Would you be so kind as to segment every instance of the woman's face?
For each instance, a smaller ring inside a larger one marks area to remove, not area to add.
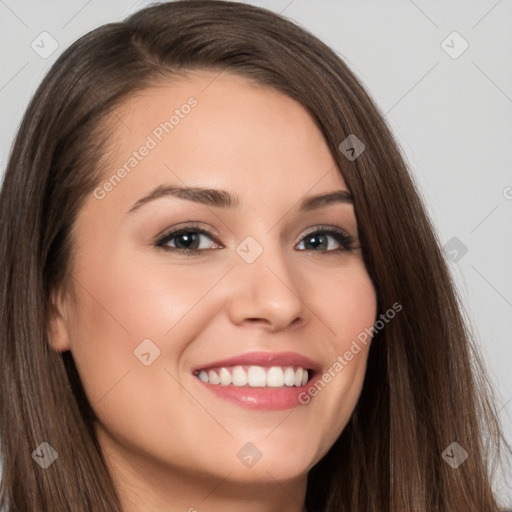
[[[157,478],[160,470],[176,475],[258,482],[304,477],[331,447],[347,423],[361,391],[369,346],[359,343],[360,350],[345,358],[359,334],[373,325],[376,315],[376,294],[358,248],[355,212],[345,193],[348,189],[317,126],[302,105],[278,92],[252,84],[235,75],[200,72],[135,94],[112,116],[109,163],[97,188],[89,195],[77,219],[73,234],[75,254],[71,270],[76,302],[59,295],[60,316],[54,317],[49,337],[55,350],[71,350],[88,399],[98,418],[96,428],[102,448],[121,473],[135,467],[141,479]],[[307,202],[309,197],[339,192],[338,200]],[[181,189],[189,188],[224,190],[207,194]]]

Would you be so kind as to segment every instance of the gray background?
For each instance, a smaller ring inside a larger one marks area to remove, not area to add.
[[[266,7],[293,19],[333,47],[362,81],[383,112],[395,135],[420,189],[443,244],[456,251],[450,265],[493,381],[498,390],[498,409],[508,440],[512,443],[512,373],[509,368],[512,358],[512,273],[510,264],[512,252],[512,47],[512,2],[508,0],[451,1],[401,0],[351,2],[347,1],[268,0],[245,2]],[[0,87],[1,123],[0,168],[3,173],[13,139],[27,103],[44,75],[61,52],[80,36],[104,23],[120,20],[148,2],[81,0],[28,1],[0,0]],[[496,491],[503,503],[512,506],[512,490],[503,473],[496,483]],[[47,31],[59,46],[50,56],[43,58],[30,47],[33,40],[42,50],[51,48],[49,39],[42,40],[40,34]],[[451,35],[456,30],[470,46],[461,54],[464,42]]]

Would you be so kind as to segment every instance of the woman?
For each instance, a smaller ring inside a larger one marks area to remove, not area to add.
[[[489,443],[498,450],[502,437],[481,366],[469,339],[439,244],[390,131],[363,87],[335,53],[302,28],[266,10],[233,2],[191,0],[148,7],[119,23],[105,25],[79,39],[55,63],[29,105],[13,149],[0,197],[2,306],[1,311],[1,424],[3,476],[0,504],[16,511],[254,510],[313,511],[498,511],[487,470]]]

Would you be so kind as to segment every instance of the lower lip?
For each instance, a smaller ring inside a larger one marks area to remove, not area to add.
[[[298,387],[294,386],[278,388],[239,386],[230,385],[228,386],[216,385],[204,382],[195,376],[197,381],[218,397],[224,399],[244,408],[273,411],[276,410],[283,410],[306,405],[313,398],[306,392],[320,376],[314,376],[303,386]]]

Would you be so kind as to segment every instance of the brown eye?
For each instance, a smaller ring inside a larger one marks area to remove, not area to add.
[[[316,230],[311,232],[304,236],[299,245],[302,244],[310,247],[313,252],[330,252],[348,251],[352,249],[355,241],[348,233],[340,228],[331,228],[320,229],[316,228]],[[332,242],[328,243],[330,238],[335,240],[334,244],[337,244],[341,247],[332,247]]]
[[[201,242],[204,237],[213,240],[210,234],[203,230],[195,228],[181,228],[181,229],[168,233],[157,242],[157,246],[161,247],[168,250],[177,250],[183,252],[199,252],[203,250],[213,248],[203,245],[201,248]]]

